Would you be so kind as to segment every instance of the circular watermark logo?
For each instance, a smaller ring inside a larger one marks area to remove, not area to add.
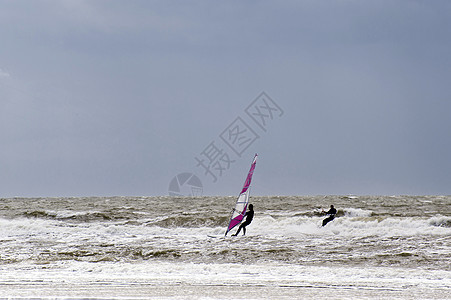
[[[195,174],[186,172],[185,173],[181,173],[175,176],[170,182],[168,192],[170,196],[192,196],[190,197],[202,196],[203,190],[203,186],[201,181]]]

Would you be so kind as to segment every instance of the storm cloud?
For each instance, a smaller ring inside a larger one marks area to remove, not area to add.
[[[405,1],[179,1],[0,1],[0,196],[167,195],[170,181],[178,174],[193,173],[201,180],[205,195],[234,195],[238,193],[254,154],[259,153],[252,194],[259,195],[368,194],[450,194],[451,164],[451,88],[451,4],[447,1]],[[220,136],[238,117],[259,136],[238,155]],[[263,91],[284,112],[269,119],[264,131],[245,111]],[[231,160],[220,169],[210,166],[217,180],[198,162],[212,143]]]

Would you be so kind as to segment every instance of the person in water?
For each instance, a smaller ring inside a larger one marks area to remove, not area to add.
[[[237,236],[241,230],[242,228],[243,230],[243,235],[245,235],[246,231],[246,226],[250,224],[251,223],[254,216],[253,204],[249,204],[248,209],[249,209],[245,214],[246,219],[239,227],[236,233],[231,236]]]
[[[326,224],[334,219],[337,212],[333,205],[331,205],[329,211],[325,212],[324,209],[322,212],[330,216],[323,220],[322,225],[323,226],[327,225]]]

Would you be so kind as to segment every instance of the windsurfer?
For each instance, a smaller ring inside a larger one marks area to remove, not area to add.
[[[329,211],[325,212],[323,209],[322,213],[329,215],[326,219],[323,220],[322,225],[323,226],[327,225],[326,224],[334,219],[337,212],[333,205],[331,205]]]
[[[251,204],[250,203],[248,207],[249,209],[245,214],[246,219],[239,227],[236,233],[231,236],[237,236],[241,230],[242,228],[243,230],[243,235],[245,235],[246,231],[246,226],[250,224],[251,223],[254,216],[254,214],[253,205]]]

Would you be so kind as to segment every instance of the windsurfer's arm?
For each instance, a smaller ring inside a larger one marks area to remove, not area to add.
[[[329,211],[325,212],[325,214],[330,215],[334,215],[338,212],[336,210],[330,209]]]
[[[246,216],[247,212],[243,214],[243,211],[239,211],[234,208],[232,208],[233,213],[234,212],[238,212],[240,215],[245,216]]]

